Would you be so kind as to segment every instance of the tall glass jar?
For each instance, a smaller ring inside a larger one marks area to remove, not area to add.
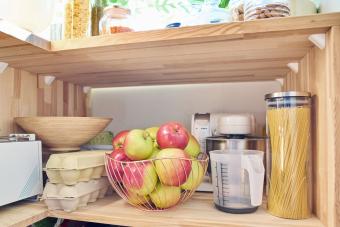
[[[290,16],[290,9],[288,4],[288,0],[244,0],[244,12],[245,20],[252,20],[269,18],[278,17],[285,17]]]
[[[75,38],[80,38],[85,37],[88,33],[89,26],[90,12],[90,4],[89,0],[67,0],[65,4],[65,11],[64,16],[65,14],[64,27],[64,38],[68,39]]]
[[[267,104],[267,128],[269,133],[271,149],[269,157],[269,163],[267,163],[267,171],[269,171],[268,211],[272,214],[279,217],[293,219],[302,219],[310,217],[310,198],[311,194],[310,185],[310,165],[309,161],[310,153],[311,108],[311,94],[306,92],[292,92],[282,92],[267,94],[265,97]]]
[[[134,30],[129,26],[131,26],[130,17],[131,11],[128,9],[121,7],[117,5],[113,5],[115,6],[110,6],[104,9],[104,15],[100,22],[100,34],[111,34],[125,32],[130,32]]]
[[[92,36],[96,36],[100,34],[99,29],[99,25],[100,21],[103,16],[104,9],[107,5],[107,1],[105,0],[92,0],[91,13],[91,34]]]

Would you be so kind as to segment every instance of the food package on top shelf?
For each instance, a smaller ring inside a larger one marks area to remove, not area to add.
[[[243,0],[245,1],[244,6],[245,16],[245,20],[252,20],[269,18],[276,17],[285,17],[290,16],[290,9],[288,4],[288,0]]]
[[[104,163],[104,158],[106,151],[79,151],[81,152],[76,152],[60,154],[52,154],[47,162],[46,167],[46,173],[51,183],[59,183],[67,185],[73,185],[79,182],[86,181],[93,179],[99,179],[101,176],[105,176],[106,174]]]
[[[88,203],[95,202],[96,200],[105,196],[109,188],[109,182],[106,176],[96,180],[92,180],[87,182],[80,182],[73,186],[69,186],[62,184],[53,184],[49,182],[45,186],[42,198],[50,210],[63,210],[67,212],[71,212],[81,207],[87,206]]]
[[[232,17],[233,21],[244,21],[244,0],[230,0],[229,5],[229,9],[230,9],[232,13]]]

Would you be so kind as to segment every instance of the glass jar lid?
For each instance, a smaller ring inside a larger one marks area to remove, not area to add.
[[[131,13],[130,9],[125,8],[117,5],[113,5],[113,6],[106,7],[104,10],[104,14],[112,18],[125,18],[131,14]]]
[[[311,97],[311,93],[309,92],[292,91],[287,91],[289,92],[276,92],[268,94],[265,95],[265,100],[271,99],[274,98],[278,98],[295,97],[306,97],[310,98]]]

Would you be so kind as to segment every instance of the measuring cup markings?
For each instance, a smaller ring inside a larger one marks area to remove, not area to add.
[[[263,152],[255,151],[248,151],[229,153],[218,151],[211,151],[211,161],[212,171],[214,190],[214,199],[216,204],[222,207],[233,209],[240,209],[255,208],[260,205],[259,198],[255,196],[262,196],[262,187],[264,185],[259,182],[254,184],[254,182],[261,180],[260,174],[264,178],[263,164],[262,162]]]

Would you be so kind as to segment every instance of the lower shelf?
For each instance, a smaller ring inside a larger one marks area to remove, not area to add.
[[[153,212],[141,211],[131,206],[125,202],[117,195],[115,195],[101,199],[94,203],[77,211],[70,213],[59,211],[48,211],[44,203],[40,202],[31,203],[27,202],[21,202],[5,206],[0,208],[0,227],[15,226],[27,226],[46,217],[52,217],[91,222],[109,224],[129,226],[212,226],[255,227],[273,226],[278,227],[322,227],[320,220],[314,217],[304,220],[291,220],[278,218],[270,215],[262,208],[258,209],[255,213],[238,215],[225,213],[215,209],[212,200],[212,193],[195,193],[193,198],[180,206],[167,211],[157,212]]]
[[[238,215],[225,213],[215,209],[212,200],[212,193],[195,193],[193,198],[180,206],[167,211],[153,212],[141,211],[131,206],[125,202],[116,195],[100,200],[81,210],[70,213],[59,211],[50,211],[49,216],[75,220],[87,221],[99,223],[112,224],[128,226],[162,226],[166,225],[185,226],[240,226],[259,227],[268,226],[285,227],[289,226],[320,227],[324,225],[315,217],[304,220],[291,220],[278,218],[270,215],[261,207],[256,213]]]

